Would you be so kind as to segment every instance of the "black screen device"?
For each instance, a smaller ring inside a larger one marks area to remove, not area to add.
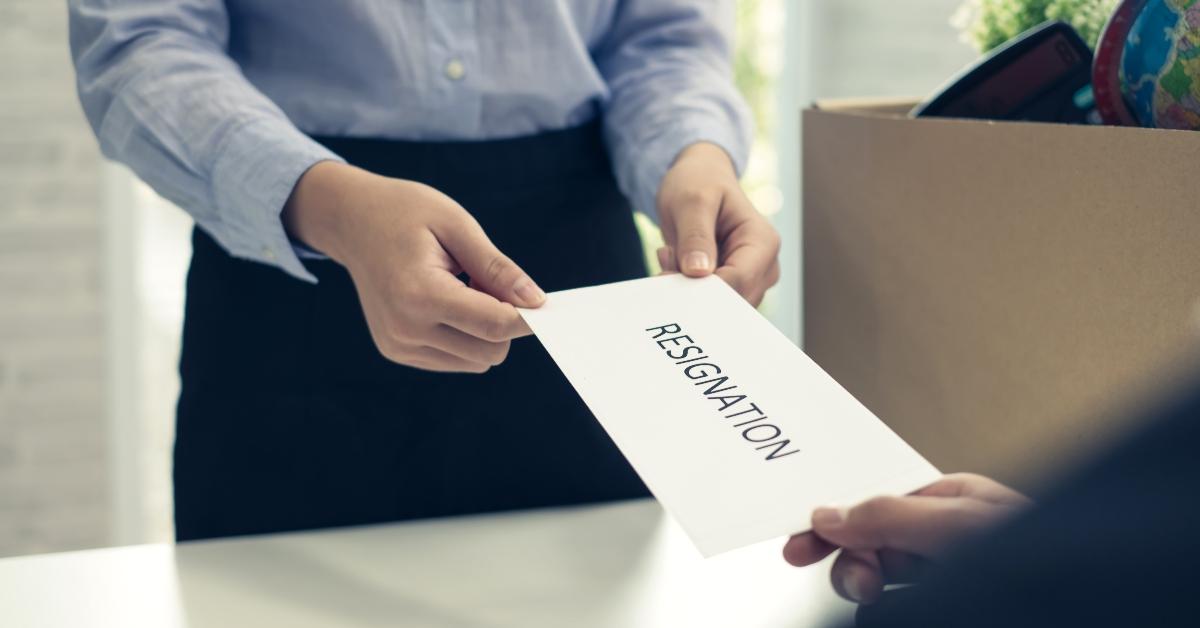
[[[1060,21],[1051,21],[1031,29],[998,48],[959,74],[935,95],[912,111],[913,117],[944,117],[1070,123],[1087,123],[1097,121],[1091,87],[1092,69],[1092,51],[1070,25]]]

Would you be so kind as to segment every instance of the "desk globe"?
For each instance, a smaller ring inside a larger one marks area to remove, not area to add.
[[[1111,41],[1109,29],[1126,29],[1119,65],[1119,82],[1125,103],[1136,122],[1142,126],[1175,129],[1200,130],[1200,0],[1134,0],[1122,3],[1101,40],[1101,55],[1106,40]],[[1123,9],[1132,20],[1122,25],[1117,22]]]

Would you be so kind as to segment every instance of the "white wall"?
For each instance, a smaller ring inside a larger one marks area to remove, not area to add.
[[[802,295],[801,210],[800,111],[818,99],[852,97],[924,97],[977,56],[972,49],[960,42],[949,20],[963,0],[788,0],[784,67],[778,86],[779,117],[777,138],[783,207],[775,222],[784,237],[783,264],[786,281]],[[802,327],[802,302],[782,299],[775,317],[777,326],[794,339],[799,340]]]

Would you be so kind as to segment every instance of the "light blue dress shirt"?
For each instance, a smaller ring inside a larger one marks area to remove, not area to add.
[[[70,40],[82,105],[106,156],[128,165],[160,194],[182,207],[232,255],[281,267],[297,278],[313,281],[286,235],[279,214],[298,178],[318,160],[341,160],[305,134],[416,140],[471,140],[515,137],[582,124],[600,114],[619,185],[637,209],[653,216],[657,189],[671,162],[686,145],[705,140],[725,148],[741,172],[751,140],[750,115],[731,78],[732,0],[70,0]]]

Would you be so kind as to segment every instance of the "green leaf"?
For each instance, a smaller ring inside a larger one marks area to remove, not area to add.
[[[1104,26],[1116,7],[1118,0],[967,0],[957,15],[955,22],[963,31],[965,38],[972,43],[982,52],[990,51],[1029,29],[1049,20],[1061,20],[1071,24],[1088,44],[1094,47]]]

